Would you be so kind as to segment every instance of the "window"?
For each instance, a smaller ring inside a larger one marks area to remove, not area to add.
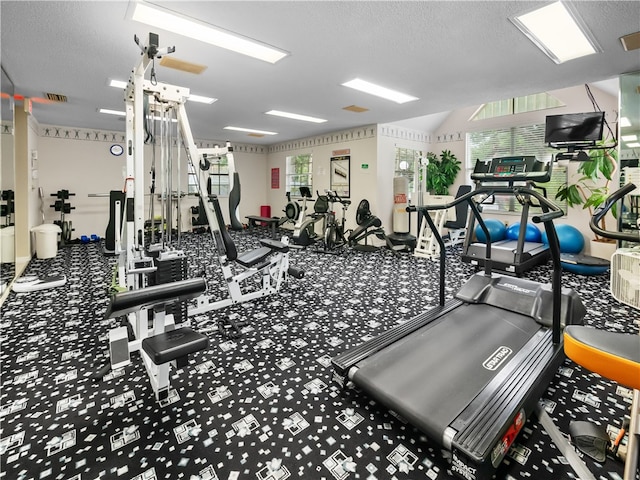
[[[211,186],[211,192],[209,193],[219,196],[229,196],[229,167],[227,157],[228,156],[224,155],[215,159],[211,160],[211,164],[209,170],[209,182]]]
[[[405,177],[408,179],[409,187],[409,198],[411,199],[412,195],[416,190],[416,171],[418,171],[419,160],[422,154],[421,151],[404,148],[396,148],[395,168],[394,177]]]
[[[198,194],[198,181],[197,172],[194,166],[188,161],[188,194]]]
[[[312,162],[312,154],[301,154],[303,155],[289,156],[286,159],[286,191],[291,193],[291,195],[295,197],[300,195],[300,186],[307,186],[313,193],[312,171],[313,173]]]
[[[515,155],[533,155],[542,160],[553,159],[556,150],[547,147],[544,142],[545,124],[535,124],[526,126],[512,127],[468,133],[467,138],[467,176],[469,180],[477,159],[485,160],[497,157]],[[566,202],[561,202],[555,199],[557,189],[567,181],[567,167],[554,163],[551,180],[547,183],[539,186],[546,188],[546,197],[555,202],[566,212],[567,208]],[[512,197],[506,196],[496,197],[494,205],[485,205],[485,210],[494,210],[500,212],[520,212],[522,206]]]
[[[475,112],[471,118],[473,121],[509,115],[558,107],[564,105],[561,101],[547,93],[539,93],[530,95],[491,102],[484,104]]]
[[[210,167],[208,171],[209,175],[209,183],[211,187],[211,193],[220,196],[228,196],[229,192],[229,174],[228,161],[226,155],[224,155],[215,159],[209,159],[210,163]],[[188,194],[198,194],[198,173],[195,166],[190,163],[188,165]]]

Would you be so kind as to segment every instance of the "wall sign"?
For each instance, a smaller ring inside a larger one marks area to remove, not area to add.
[[[279,183],[279,168],[272,168],[271,171],[271,188],[274,189],[278,189],[280,188]]]
[[[330,187],[330,189],[342,197],[350,197],[350,155],[331,156]]]

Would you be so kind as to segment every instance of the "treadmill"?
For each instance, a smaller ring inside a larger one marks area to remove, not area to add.
[[[493,181],[502,182],[503,186],[481,186],[448,204],[419,207],[440,244],[440,286],[438,306],[355,347],[347,350],[332,359],[334,381],[343,388],[353,385],[408,421],[452,454],[451,472],[466,480],[490,478],[506,454],[564,359],[561,331],[565,324],[581,324],[586,311],[576,292],[561,286],[560,252],[553,220],[563,215],[563,211],[532,188],[513,186],[512,180],[528,180],[547,174],[541,170],[551,168],[550,164],[535,162],[537,170],[529,170],[530,164],[524,156],[521,162],[511,161],[507,170],[502,162],[491,163]],[[491,272],[491,243],[487,243],[485,269],[473,275],[460,289],[454,298],[445,301],[445,247],[428,211],[451,208],[462,202],[467,202],[488,239],[489,233],[473,197],[494,193],[533,197],[542,205],[543,213],[532,218],[534,222],[544,224],[549,240],[554,267],[551,285]]]
[[[507,239],[493,242],[492,251],[492,269],[501,271],[519,276],[526,271],[538,265],[547,263],[550,257],[550,253],[547,245],[541,242],[530,242],[525,240],[526,226],[529,218],[530,198],[524,197],[521,201],[522,207],[519,234],[516,240]],[[534,156],[514,156],[495,158],[488,162],[478,160],[471,176],[479,186],[486,182],[495,182],[495,173],[508,172],[512,165],[516,168],[525,168],[529,171],[538,171],[539,175],[532,176],[525,180],[527,186],[533,188],[534,183],[545,183],[549,181],[551,176],[551,168],[542,167],[543,162],[539,162]],[[484,266],[485,243],[471,241],[474,234],[474,218],[470,217],[461,257],[463,261],[480,267]]]

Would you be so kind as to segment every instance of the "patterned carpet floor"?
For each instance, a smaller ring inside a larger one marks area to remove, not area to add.
[[[103,256],[99,242],[62,247],[55,258],[30,261],[26,274],[66,274],[68,283],[61,287],[29,293],[11,293],[1,308],[0,480],[46,479],[67,480],[240,479],[281,480],[292,477],[308,479],[417,479],[440,480],[452,478],[446,452],[404,421],[357,390],[342,390],[331,382],[331,357],[436,305],[438,287],[437,262],[382,250],[370,253],[350,251],[342,255],[320,255],[308,249],[291,251],[290,262],[306,271],[303,280],[291,279],[278,294],[193,317],[193,328],[208,329],[209,348],[190,356],[189,365],[171,373],[172,396],[160,404],[155,399],[143,366],[135,355],[131,366],[112,372],[99,383],[90,378],[108,356],[107,332],[117,321],[105,319],[115,258]],[[591,420],[616,431],[629,407],[630,391],[566,361],[545,393],[547,412],[564,433],[572,419]],[[574,474],[534,417],[529,420],[494,478],[501,479],[573,479]],[[580,276],[564,272],[564,285],[576,289],[588,309],[586,324],[636,334],[640,313],[615,301],[608,292],[608,275]],[[205,273],[211,296],[222,299],[226,291],[210,235],[183,233],[179,247],[186,253],[190,278]],[[458,249],[447,253],[447,296],[452,296],[474,269],[460,261]],[[623,465],[612,458],[603,463],[587,462],[598,479],[621,479]],[[219,319],[229,317],[246,324],[239,339],[225,339],[213,327]],[[231,232],[240,252],[257,246],[259,237],[245,232]],[[526,278],[548,281],[551,267],[543,266],[526,273]]]

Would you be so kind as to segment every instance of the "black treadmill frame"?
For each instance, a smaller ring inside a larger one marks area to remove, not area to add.
[[[438,306],[364,343],[346,351],[332,359],[334,371],[333,380],[343,387],[349,385],[358,371],[354,368],[361,361],[431,322],[446,321],[446,314],[465,303],[456,298],[445,301],[445,268],[446,252],[443,239],[439,234],[429,211],[451,208],[462,202],[467,202],[485,235],[490,239],[487,227],[473,198],[479,195],[506,194],[531,196],[538,199],[544,213],[531,217],[535,223],[543,223],[548,237],[550,254],[553,262],[552,285],[552,324],[550,329],[541,325],[539,332],[516,356],[522,356],[522,361],[511,361],[513,372],[500,371],[481,393],[473,399],[451,425],[455,431],[448,440],[445,432],[442,437],[433,439],[452,452],[452,471],[463,479],[488,478],[501,462],[527,418],[533,413],[541,397],[564,359],[561,331],[561,309],[562,299],[560,254],[558,239],[552,220],[565,214],[560,208],[531,188],[510,185],[506,186],[481,186],[445,205],[434,205],[420,207],[440,246],[440,285]],[[485,276],[492,277],[491,242],[486,243]],[[486,425],[492,426],[492,435],[487,435]],[[536,351],[531,356],[526,350]],[[515,382],[507,381],[514,378]]]

